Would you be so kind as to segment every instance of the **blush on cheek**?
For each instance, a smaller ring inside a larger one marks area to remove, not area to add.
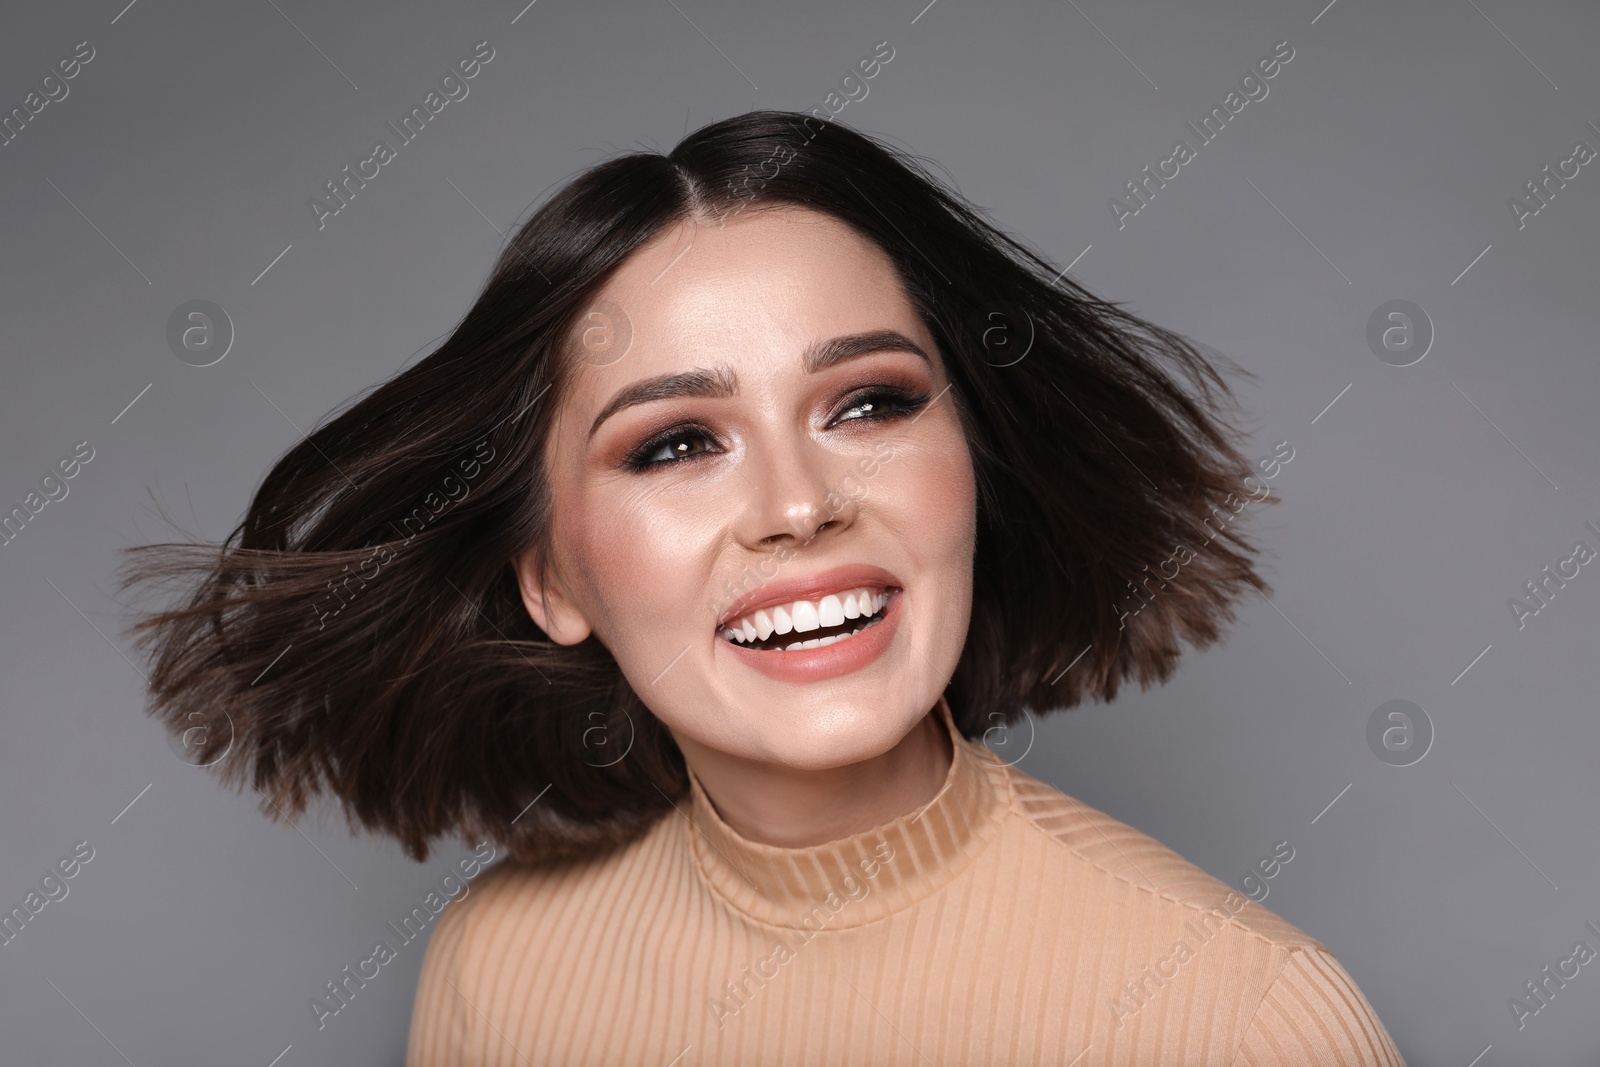
[[[919,605],[919,615],[941,632],[922,636],[936,644],[927,646],[924,653],[942,667],[945,657],[958,657],[970,622],[974,559],[977,543],[976,481],[967,448],[952,419],[945,434],[930,434],[925,444],[909,445],[897,442],[894,458],[885,462],[863,507],[876,510],[920,572],[924,598]]]
[[[970,457],[962,441],[936,453],[927,454],[922,464],[907,466],[915,481],[915,497],[920,521],[927,523],[928,528],[953,531],[957,528],[967,528],[967,541],[976,542],[976,485]]]
[[[685,512],[681,495],[641,492],[617,501],[570,502],[560,525],[569,587],[582,603],[589,623],[602,644],[620,661],[637,657],[656,672],[680,650],[696,628],[713,631],[704,611],[706,584],[702,559],[714,539],[707,531],[705,517]],[[661,647],[677,642],[660,662]]]

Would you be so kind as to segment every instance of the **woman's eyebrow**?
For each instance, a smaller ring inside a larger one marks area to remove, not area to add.
[[[894,350],[911,352],[932,365],[932,360],[922,348],[909,338],[895,330],[881,330],[838,337],[809,346],[803,357],[803,365],[806,373],[816,373],[854,357],[877,351]]]
[[[606,419],[629,407],[660,400],[694,397],[726,398],[738,394],[737,373],[724,365],[713,370],[699,369],[691,371],[670,373],[634,382],[620,390],[601,411],[592,423],[587,435],[590,439]],[[932,361],[926,352],[910,338],[895,330],[882,330],[833,338],[807,346],[802,361],[805,373],[814,374],[861,355],[882,351],[906,351],[917,355],[932,366]]]

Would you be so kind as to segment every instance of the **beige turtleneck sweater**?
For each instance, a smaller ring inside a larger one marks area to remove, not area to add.
[[[743,839],[719,818],[692,772],[690,795],[632,845],[590,861],[541,869],[502,863],[445,910],[427,949],[411,1022],[407,1067],[499,1067],[592,1064],[692,1065],[849,1064],[968,1067],[985,1064],[1405,1067],[1364,995],[1323,945],[1147,836],[1035,780],[958,733],[942,698],[938,710],[955,747],[944,788],[927,806],[877,828],[812,848],[778,848]]]

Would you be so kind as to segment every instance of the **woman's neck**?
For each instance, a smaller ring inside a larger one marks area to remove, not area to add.
[[[894,748],[878,756],[846,766],[821,770],[802,770],[749,761],[679,738],[686,759],[718,814],[729,827],[748,840],[777,847],[801,848],[833,841],[881,825],[931,802],[943,787],[953,758],[952,741],[936,710],[923,717]]]

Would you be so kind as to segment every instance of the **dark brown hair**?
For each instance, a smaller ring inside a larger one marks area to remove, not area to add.
[[[535,212],[500,255],[478,299],[440,347],[315,430],[274,465],[223,545],[169,544],[130,548],[123,583],[173,589],[176,600],[139,614],[131,628],[151,660],[151,713],[200,749],[228,783],[253,785],[268,816],[293,818],[320,792],[338,798],[351,824],[391,834],[418,860],[442,834],[496,841],[523,862],[593,855],[636,837],[688,787],[682,754],[594,637],[567,648],[550,642],[525,611],[509,559],[545,543],[551,520],[542,451],[597,290],[632,250],[685,217],[709,222],[761,206],[797,205],[834,215],[885,251],[941,352],[976,468],[979,524],[970,633],[947,694],[963,734],[1116,693],[1124,679],[1147,685],[1170,676],[1183,639],[1200,648],[1213,642],[1246,583],[1266,589],[1251,567],[1252,548],[1230,521],[1249,470],[1223,412],[1233,397],[1214,364],[1226,361],[1089,293],[985,220],[914,157],[840,125],[789,112],[757,111],[716,122],[689,135],[669,154],[634,152],[587,169]],[[1153,571],[1202,538],[1175,575]]]

